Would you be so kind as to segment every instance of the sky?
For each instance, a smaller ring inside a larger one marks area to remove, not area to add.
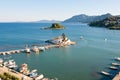
[[[110,13],[114,15],[120,15],[120,5],[119,7],[120,0],[0,0],[0,22],[5,22],[22,21],[31,21],[48,20],[60,20],[62,21],[75,15],[83,14],[92,15],[99,15],[107,13]]]

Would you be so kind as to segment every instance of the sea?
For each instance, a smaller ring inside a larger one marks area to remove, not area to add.
[[[29,54],[24,53],[7,55],[0,55],[0,58],[2,58],[5,60],[14,59],[19,67],[18,68],[22,65],[20,64],[27,63],[28,65],[30,70],[37,69],[38,74],[44,74],[45,77],[52,78],[56,78],[59,80],[112,80],[113,77],[117,74],[119,70],[112,70],[108,68],[112,65],[110,64],[114,62],[120,63],[120,62],[115,60],[115,57],[120,57],[120,31],[118,30],[110,30],[106,28],[95,27],[91,27],[86,24],[74,23],[61,23],[65,28],[66,29],[58,30],[44,30],[40,28],[46,27],[50,27],[53,23],[0,23],[0,52],[5,51],[17,49],[24,49],[26,44],[27,45],[31,46],[36,45],[46,45],[49,43],[45,43],[45,41],[61,35],[64,32],[69,40],[74,41],[77,43],[74,45],[57,48],[51,48],[41,52],[37,54],[33,52]],[[105,76],[99,73],[102,71],[106,71],[112,74],[112,76]]]

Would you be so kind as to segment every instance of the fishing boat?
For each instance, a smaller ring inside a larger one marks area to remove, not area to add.
[[[107,72],[103,71],[101,71],[101,74],[108,76],[112,75],[111,74]]]
[[[114,70],[118,70],[118,68],[114,66],[110,66],[109,68]]]
[[[118,63],[112,63],[112,65],[116,66],[120,66],[120,64]]]

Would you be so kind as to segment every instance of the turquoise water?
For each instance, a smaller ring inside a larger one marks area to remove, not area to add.
[[[89,27],[88,25],[84,24],[63,24],[66,28],[63,30],[42,30],[39,28],[51,26],[51,24],[49,23],[0,23],[0,51],[2,51],[14,49],[24,48],[26,44],[32,45],[36,44],[40,44],[44,43],[44,41],[60,35],[64,32],[67,36],[69,38],[73,41],[76,41],[77,43],[76,45],[59,48],[52,48],[38,54],[33,53],[29,54],[30,55],[24,53],[11,55],[13,59],[17,62],[18,65],[21,65],[22,63],[26,63],[28,64],[30,69],[37,69],[38,73],[42,73],[47,77],[53,78],[56,77],[60,80],[111,80],[112,77],[106,77],[99,74],[100,70],[104,70],[108,72],[115,73],[118,71],[113,71],[109,69],[108,68],[112,62],[115,62],[114,57],[119,57],[120,55],[120,31],[118,30],[109,30],[105,28],[101,28]],[[83,36],[84,38],[82,41],[79,36]],[[103,40],[107,37],[107,41]],[[0,56],[0,57],[4,57],[2,56]]]

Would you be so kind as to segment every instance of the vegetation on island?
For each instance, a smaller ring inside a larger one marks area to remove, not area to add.
[[[0,74],[0,78],[3,80],[21,80],[15,76],[10,74],[6,72],[2,73],[4,74]]]
[[[58,23],[54,23],[49,27],[43,29],[64,29],[64,25],[63,27],[62,25]]]
[[[65,33],[62,33],[63,41],[67,40],[66,39],[66,37]]]
[[[112,16],[110,17],[109,17],[105,19],[102,20],[89,23],[89,26],[104,27],[111,29],[116,29],[116,30],[120,29],[120,16]]]

